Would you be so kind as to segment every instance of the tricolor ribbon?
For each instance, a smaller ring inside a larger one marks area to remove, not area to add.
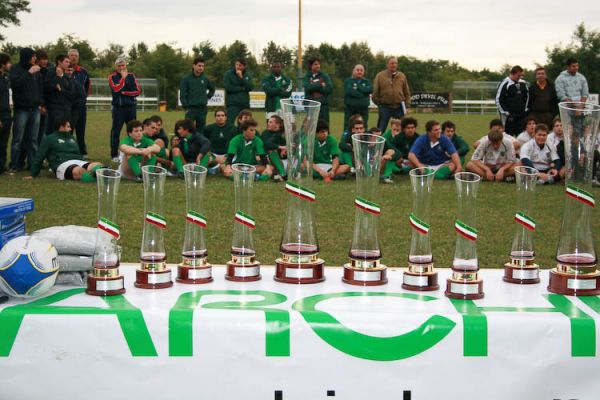
[[[234,216],[235,221],[241,224],[246,226],[251,229],[255,229],[256,225],[255,219],[249,215],[244,213],[240,211],[239,211],[235,213],[235,218]]]
[[[149,212],[146,214],[145,221],[149,223],[158,227],[158,228],[165,229],[167,226],[167,222],[165,217],[159,214]]]
[[[461,236],[468,240],[472,241],[476,241],[477,239],[477,230],[474,228],[469,226],[462,221],[457,219],[455,222],[455,231]]]
[[[376,204],[378,203],[371,202],[361,197],[356,197],[355,200],[355,207],[364,211],[375,215],[379,215],[381,214],[381,210],[380,205]]]
[[[186,221],[190,222],[201,227],[202,228],[206,228],[207,224],[207,220],[205,216],[192,210],[189,210],[186,215]]]
[[[430,227],[430,225],[419,219],[418,219],[414,213],[411,213],[409,217],[411,227],[421,234],[426,235],[428,234]]]
[[[310,190],[292,182],[286,182],[285,190],[290,193],[305,200],[312,202],[316,201],[316,195],[314,191]]]
[[[536,224],[534,219],[522,212],[517,212],[515,215],[514,219],[517,223],[521,225],[527,229],[533,231],[535,231],[536,227]]]
[[[578,188],[572,185],[566,185],[566,195],[574,199],[582,202],[594,208],[595,208],[595,200],[593,194]]]
[[[120,238],[120,230],[117,224],[113,222],[106,218],[102,217],[98,222],[98,226],[97,224],[98,229],[102,230],[102,231],[106,232],[115,238],[118,239]]]

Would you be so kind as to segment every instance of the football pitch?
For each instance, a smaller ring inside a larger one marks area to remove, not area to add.
[[[73,225],[95,226],[97,219],[97,202],[96,185],[58,181],[46,170],[36,179],[28,182],[22,178],[28,174],[24,172],[11,176],[6,174],[0,176],[1,197],[32,197],[35,202],[35,211],[27,216],[27,232],[46,227],[60,225]],[[501,268],[507,260],[515,230],[514,216],[516,209],[515,184],[482,182],[479,189],[477,217],[479,265],[483,268]],[[354,178],[343,181],[326,182],[315,181],[313,188],[318,196],[314,208],[321,256],[328,266],[340,266],[347,261],[354,223]],[[394,185],[380,185],[381,212],[379,231],[384,264],[390,267],[406,267],[409,250],[411,230],[408,217],[412,206],[409,177],[396,175]],[[233,228],[234,205],[233,183],[219,175],[209,175],[206,182],[205,203],[205,214],[208,220],[206,234],[210,263],[222,264],[228,261]],[[254,191],[254,214],[257,224],[254,234],[258,260],[263,264],[273,264],[278,255],[286,205],[286,196],[283,183],[257,182]],[[536,208],[532,215],[537,225],[535,237],[537,261],[542,268],[553,267],[565,197],[563,185],[536,187]],[[447,267],[451,265],[454,249],[455,234],[453,225],[456,209],[455,184],[453,180],[434,182],[430,225],[433,254],[436,267]],[[119,193],[118,223],[121,228],[122,262],[136,262],[139,258],[143,219],[143,186],[138,183],[122,181]],[[182,179],[168,178],[166,185],[165,212],[168,223],[165,240],[167,248],[167,263],[179,263],[184,231],[186,209],[184,183]],[[89,112],[86,139],[90,159],[110,165],[109,148],[109,134],[111,119],[109,112]],[[441,122],[450,119],[456,123],[458,132],[471,146],[473,141],[486,134],[492,115],[428,114],[412,114],[419,122],[418,132],[423,133],[426,120],[435,119]],[[176,120],[184,117],[182,111],[160,113],[167,133],[171,134]],[[343,112],[331,112],[331,133],[339,137],[341,133]],[[256,111],[255,117],[259,122],[259,130],[265,129],[264,112]],[[600,222],[595,214],[594,233],[599,233]],[[369,126],[376,124],[377,114],[371,112]],[[138,112],[138,118],[143,119],[154,113]],[[593,188],[593,193],[599,197],[600,190]],[[209,124],[213,120],[209,112]]]

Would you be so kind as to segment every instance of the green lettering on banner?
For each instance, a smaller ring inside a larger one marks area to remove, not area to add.
[[[491,312],[561,313],[569,319],[571,327],[571,353],[573,357],[593,357],[596,353],[596,342],[595,323],[593,319],[578,308],[564,296],[554,294],[544,295],[554,307],[480,307],[470,300],[462,300],[450,299],[456,310],[462,315],[464,327],[463,347],[464,345],[464,356],[488,356],[488,331],[487,318],[484,313]]]
[[[434,297],[413,294],[376,292],[344,292],[340,293],[315,295],[297,301],[293,304],[292,308],[300,313],[316,334],[331,346],[346,354],[359,358],[377,361],[392,361],[410,358],[431,348],[445,338],[456,325],[453,321],[447,318],[437,315],[431,317],[417,328],[407,333],[391,337],[376,337],[359,333],[346,327],[330,314],[324,311],[317,310],[316,306],[323,301],[343,297],[376,296],[387,296],[420,301],[427,301],[440,300]]]
[[[0,311],[0,357],[8,357],[11,351],[23,320],[26,315],[116,315],[124,337],[130,350],[132,356],[136,357],[145,356],[157,356],[156,350],[140,309],[134,307],[122,296],[101,297],[107,304],[109,308],[62,306],[53,306],[52,304],[83,293],[85,289],[79,288],[62,291],[47,297],[24,304],[7,307]]]
[[[290,320],[288,311],[265,307],[280,304],[286,301],[287,297],[281,294],[269,291],[255,290],[246,291],[238,290],[207,290],[186,293],[182,294],[175,305],[171,310],[169,316],[169,356],[193,356],[193,314],[203,296],[214,295],[257,296],[262,296],[263,300],[251,301],[225,301],[203,304],[201,308],[210,309],[262,311],[265,313],[266,331],[265,344],[267,357],[290,356]]]

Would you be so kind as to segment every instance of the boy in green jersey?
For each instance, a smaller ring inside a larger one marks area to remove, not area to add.
[[[143,125],[139,120],[134,120],[127,123],[127,137],[121,140],[119,148],[120,152],[120,161],[119,170],[125,178],[132,179],[137,179],[141,181],[142,172],[141,168],[145,165],[156,165],[156,156],[160,151],[160,147],[151,139],[144,134],[143,129]]]
[[[414,166],[408,161],[408,155],[413,144],[420,135],[416,131],[418,124],[417,120],[411,117],[406,117],[401,120],[397,119],[390,119],[390,128],[384,136],[387,138],[392,146],[397,151],[394,158],[393,171],[395,173],[408,173]]]
[[[250,119],[243,122],[241,126],[243,133],[232,138],[229,145],[225,168],[223,171],[224,176],[232,178],[233,172],[231,165],[234,163],[243,163],[255,166],[259,180],[265,181],[269,179],[272,174],[272,167],[268,163],[262,140],[256,135],[257,123],[254,119]]]
[[[229,142],[233,136],[235,128],[227,122],[227,115],[225,109],[220,107],[214,111],[215,123],[207,126],[204,131],[204,135],[210,142],[210,152],[202,158],[201,165],[208,167],[218,166],[218,167],[222,172],[225,167],[225,163]],[[215,173],[216,167],[214,170],[209,168],[209,173]]]
[[[242,109],[237,116],[233,116],[228,113],[228,117],[233,118],[235,118],[236,125],[235,125],[233,133],[233,136],[236,136],[242,133],[241,124],[245,121],[252,119],[253,119],[253,115],[251,110],[249,109]]]
[[[210,150],[210,142],[201,134],[196,131],[195,124],[193,120],[187,118],[176,122],[176,131],[178,139],[171,144],[178,143],[172,149],[173,161],[178,175],[183,177],[183,165],[187,163],[192,163],[201,164],[202,159]]]
[[[345,179],[345,174],[350,171],[350,166],[346,164],[341,164],[339,159],[340,153],[337,140],[333,136],[329,135],[329,126],[325,121],[321,120],[317,124],[314,148],[313,165],[313,177],[322,179],[328,182],[334,179]]]
[[[142,121],[143,127],[143,134],[147,137],[154,141],[154,143],[160,147],[160,151],[156,154],[157,163],[161,165],[166,167],[167,169],[171,168],[171,161],[169,161],[169,152],[166,146],[168,139],[165,133],[160,131],[158,123],[151,117]]]
[[[380,167],[380,182],[388,184],[392,184],[394,183],[391,177],[392,171],[391,167],[396,156],[396,152],[388,140],[384,140],[384,146]],[[369,129],[369,134],[379,136],[383,135],[382,134],[381,130],[377,127],[373,127]]]
[[[348,129],[345,131],[343,133],[339,143],[340,155],[340,163],[346,165],[350,166],[350,173],[353,174],[354,172],[353,156],[352,141],[352,134],[357,133],[365,133],[365,126],[363,118],[360,114],[355,114],[349,118],[348,123]]]
[[[469,150],[469,146],[465,140],[460,136],[456,134],[456,128],[455,124],[451,121],[445,121],[442,125],[442,133],[450,139],[455,147],[458,153],[461,162],[464,166],[465,161],[465,157]]]
[[[287,166],[287,157],[286,140],[283,125],[283,120],[277,115],[271,115],[267,121],[267,129],[263,131],[261,136],[270,164],[275,168],[275,174],[272,178],[276,181],[282,181],[286,178],[287,174],[286,170]]]

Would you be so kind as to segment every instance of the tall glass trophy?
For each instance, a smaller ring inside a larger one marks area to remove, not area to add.
[[[186,217],[184,242],[182,252],[182,262],[178,267],[177,282],[189,284],[200,284],[212,282],[212,267],[207,261],[208,253],[205,240],[204,231],[207,225],[207,220],[204,214],[203,205],[203,198],[205,181],[207,173],[207,169],[202,166],[194,164],[186,164],[184,167],[184,174],[186,190]]]
[[[510,258],[510,262],[505,264],[503,280],[510,283],[523,284],[534,284],[540,282],[539,275],[539,268],[535,261],[534,234],[536,227],[536,223],[532,216],[532,212],[535,208],[535,192],[538,171],[534,168],[524,166],[520,166],[515,168],[518,209],[515,215],[514,219],[516,226],[516,230],[511,249]]]
[[[350,262],[344,265],[343,281],[349,284],[363,286],[373,286],[387,283],[386,266],[379,262],[382,256],[378,238],[378,224],[381,208],[378,203],[379,193],[379,179],[381,162],[385,140],[382,136],[369,134],[354,134],[352,136],[356,174],[355,223],[352,242],[349,254]]]
[[[431,194],[435,171],[430,168],[416,168],[410,171],[410,176],[412,189],[413,207],[413,212],[409,215],[409,220],[412,231],[410,250],[408,261],[408,269],[403,276],[403,283],[402,288],[407,290],[422,291],[431,291],[439,289],[438,280],[438,275],[434,268],[430,237],[430,214]]]
[[[167,226],[163,205],[165,179],[167,171],[163,167],[149,165],[142,168],[144,191],[144,213],[145,217],[140,255],[140,268],[136,270],[136,278],[135,287],[149,289],[157,289],[172,287],[171,271],[166,264],[166,253],[164,241],[164,232]]]
[[[96,171],[98,194],[98,219],[95,248],[93,258],[93,272],[88,276],[86,294],[100,296],[111,296],[125,293],[124,278],[119,271],[119,262],[118,241],[120,237],[120,230],[117,224],[117,208],[118,190],[121,177],[120,172],[110,169],[101,169]]]
[[[478,275],[479,267],[477,253],[476,202],[478,188],[481,178],[476,174],[467,172],[455,173],[458,207],[455,223],[456,241],[454,258],[452,268],[452,275],[447,281],[446,296],[450,298],[470,300],[475,299],[480,299],[484,297],[483,282]]]
[[[276,260],[275,280],[283,283],[302,284],[316,283],[324,280],[324,261],[318,257],[319,247],[316,234],[316,229],[313,219],[313,204],[316,199],[315,192],[311,190],[312,184],[312,163],[316,128],[320,107],[320,102],[308,100],[293,101],[285,98],[281,103],[285,128],[288,163],[287,171],[288,179],[285,186],[287,194],[287,210],[283,233],[280,245],[281,257]]]
[[[235,203],[234,229],[231,250],[231,260],[227,264],[225,279],[240,282],[256,281],[261,279],[260,270],[260,264],[256,259],[256,254],[253,237],[253,231],[256,227],[256,223],[252,213],[252,191],[256,168],[251,165],[239,163],[232,165],[234,181]]]
[[[577,296],[600,295],[600,274],[597,269],[597,259],[594,246],[592,220],[592,212],[595,207],[595,199],[591,192],[594,148],[597,142],[600,117],[600,106],[589,103],[575,102],[564,102],[559,104],[560,114],[564,132],[564,146],[566,162],[566,172],[565,205],[556,258],[558,265],[551,271],[548,289],[551,292],[566,295]]]

